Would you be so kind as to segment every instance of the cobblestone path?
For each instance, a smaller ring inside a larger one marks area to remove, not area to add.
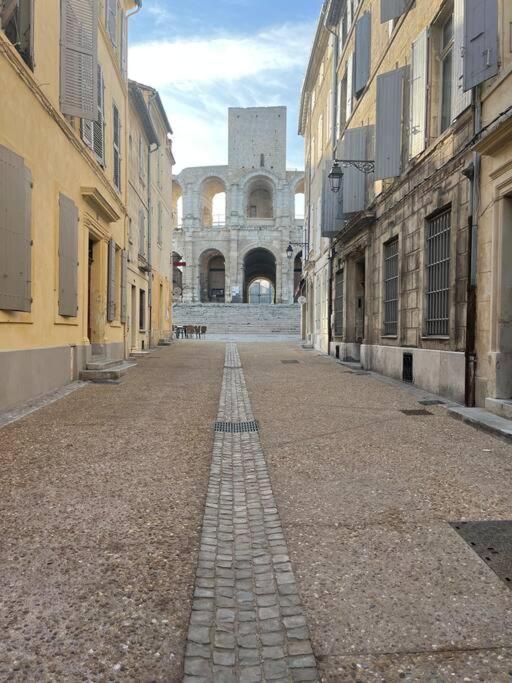
[[[236,344],[227,343],[225,365],[216,430],[185,660],[185,682],[201,682],[316,681],[318,676],[306,622],[271,486],[269,476],[244,379]]]

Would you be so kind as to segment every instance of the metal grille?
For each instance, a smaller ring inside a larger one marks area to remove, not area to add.
[[[215,421],[214,428],[215,432],[234,433],[256,432],[259,431],[259,423],[255,420],[250,421],[237,422],[219,421]]]
[[[384,245],[384,334],[396,336],[398,327],[398,269],[399,265],[398,252],[398,237]]]
[[[340,270],[336,272],[335,279],[335,313],[334,330],[335,336],[341,337],[343,334],[344,294],[344,270]]]
[[[512,589],[512,521],[504,520],[497,521],[479,521],[457,522],[450,524],[454,529],[470,546],[479,556],[497,575],[507,585]]]
[[[427,302],[426,335],[431,336],[447,336],[449,332],[449,290],[451,211],[449,210],[428,221],[427,244]]]

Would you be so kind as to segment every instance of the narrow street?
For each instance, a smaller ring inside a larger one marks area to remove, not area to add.
[[[5,681],[351,681],[512,681],[512,592],[450,525],[465,520],[511,519],[512,446],[451,418],[443,405],[422,406],[406,387],[350,368],[294,343],[229,343],[185,340],[152,352],[117,385],[89,385],[1,429],[0,560],[0,680]],[[425,410],[425,414],[403,414],[404,410]]]

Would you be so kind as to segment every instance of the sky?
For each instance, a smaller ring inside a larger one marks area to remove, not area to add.
[[[130,20],[129,76],[133,79],[158,88],[174,132],[174,154],[177,163],[176,172],[187,166],[221,165],[227,163],[227,107],[270,106],[285,105],[288,109],[288,168],[300,170],[304,166],[303,139],[297,135],[300,91],[306,68],[322,0],[144,0],[142,11]]]

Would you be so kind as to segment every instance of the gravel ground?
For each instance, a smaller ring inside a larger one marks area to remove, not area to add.
[[[512,519],[512,447],[451,418],[442,406],[428,407],[429,416],[404,416],[400,410],[422,408],[411,393],[367,375],[358,375],[323,355],[284,344],[259,346],[244,343],[239,349],[253,410],[262,427],[261,435],[277,502],[311,632],[314,648],[324,681],[512,681],[512,592],[451,528],[448,522],[466,519]],[[283,364],[281,360],[297,360],[297,364]]]
[[[180,681],[212,446],[212,423],[217,413],[224,361],[224,344],[187,341],[156,350],[127,374],[120,385],[91,385],[1,430],[0,478],[0,681]]]

